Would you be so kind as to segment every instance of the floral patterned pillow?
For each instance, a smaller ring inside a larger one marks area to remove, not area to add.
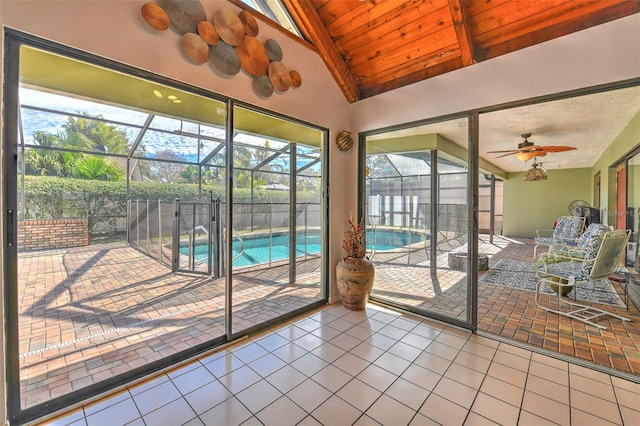
[[[606,231],[611,230],[609,226],[597,223],[594,223],[589,225],[584,233],[580,235],[576,245],[568,245],[558,244],[554,245],[550,251],[553,253],[559,254],[576,258],[585,258],[585,255],[593,256],[593,250],[597,253],[602,237]],[[599,237],[599,240],[593,240],[594,237]]]
[[[582,218],[574,217],[561,217],[557,222],[556,227],[554,231],[554,240],[561,243],[566,241],[571,242],[575,242],[575,241],[583,227],[584,221]]]
[[[606,225],[597,223],[591,223],[587,228],[583,234],[579,237],[577,246],[581,247],[585,246],[590,238],[594,235],[600,234],[604,231],[610,230],[610,227]]]

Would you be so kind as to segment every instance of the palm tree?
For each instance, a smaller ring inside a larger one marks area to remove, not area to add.
[[[76,172],[78,177],[85,179],[115,181],[120,180],[124,177],[125,173],[121,166],[106,158],[94,156],[84,156],[83,158],[76,162]]]
[[[84,114],[89,118],[77,118],[69,117],[68,122],[62,126],[68,135],[74,135],[77,137],[82,137],[89,141],[91,149],[104,151],[115,154],[127,154],[129,147],[129,141],[127,135],[123,131],[119,130],[114,126],[98,120],[90,119],[94,117]],[[99,115],[94,118],[103,118]]]
[[[64,133],[54,134],[38,131],[34,133],[34,143],[44,148],[29,149],[26,153],[24,160],[27,174],[38,175],[61,176],[68,177],[73,175],[74,163],[81,154],[55,150],[46,148],[59,148],[63,146],[67,135]],[[73,142],[77,144],[81,141],[76,139]]]
[[[33,175],[71,177],[77,177],[85,179],[108,180],[118,180],[124,178],[125,172],[120,165],[106,158],[89,155],[82,152],[98,150],[115,153],[128,151],[128,139],[125,133],[103,122],[84,118],[76,119],[70,116],[68,122],[63,127],[63,131],[57,134],[40,131],[36,131],[33,136],[34,144],[42,148],[29,149],[25,155],[25,173]],[[63,151],[58,149],[69,149],[73,151]]]

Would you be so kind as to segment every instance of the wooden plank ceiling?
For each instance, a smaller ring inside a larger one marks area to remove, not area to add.
[[[354,102],[451,71],[632,14],[640,12],[640,0],[282,0],[304,37],[317,47],[324,61],[349,102]]]

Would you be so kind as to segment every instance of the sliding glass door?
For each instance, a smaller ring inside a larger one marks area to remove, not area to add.
[[[232,335],[244,334],[261,325],[285,316],[290,316],[326,298],[323,286],[323,243],[322,156],[324,132],[302,124],[292,122],[244,107],[235,107],[233,115],[236,130],[233,140],[233,180],[231,210],[231,227],[226,228],[231,256],[230,263]]]
[[[468,195],[470,186],[468,160],[469,131],[467,117],[378,133],[364,137],[365,160],[363,209],[367,232],[367,252],[375,267],[375,281],[372,293],[373,299],[465,326],[470,327],[469,288],[467,272],[469,264],[470,247],[468,243],[470,236]]]
[[[627,206],[626,222],[627,228],[631,230],[632,234],[627,251],[626,262],[627,268],[632,268],[640,272],[639,238],[640,232],[640,149],[636,152],[634,152],[632,156],[626,160],[627,180],[626,206]]]
[[[128,67],[43,41],[24,42],[19,34],[8,34],[6,54],[10,57],[6,71],[3,196],[5,210],[4,259],[9,410],[11,421],[24,422],[151,373],[326,302],[326,174],[325,129],[234,103],[193,87],[180,86],[156,76],[139,77],[140,73]]]

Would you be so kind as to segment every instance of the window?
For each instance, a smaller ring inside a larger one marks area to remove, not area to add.
[[[279,0],[240,0],[246,5],[268,17],[288,31],[302,38],[301,34],[297,27],[285,8]]]

